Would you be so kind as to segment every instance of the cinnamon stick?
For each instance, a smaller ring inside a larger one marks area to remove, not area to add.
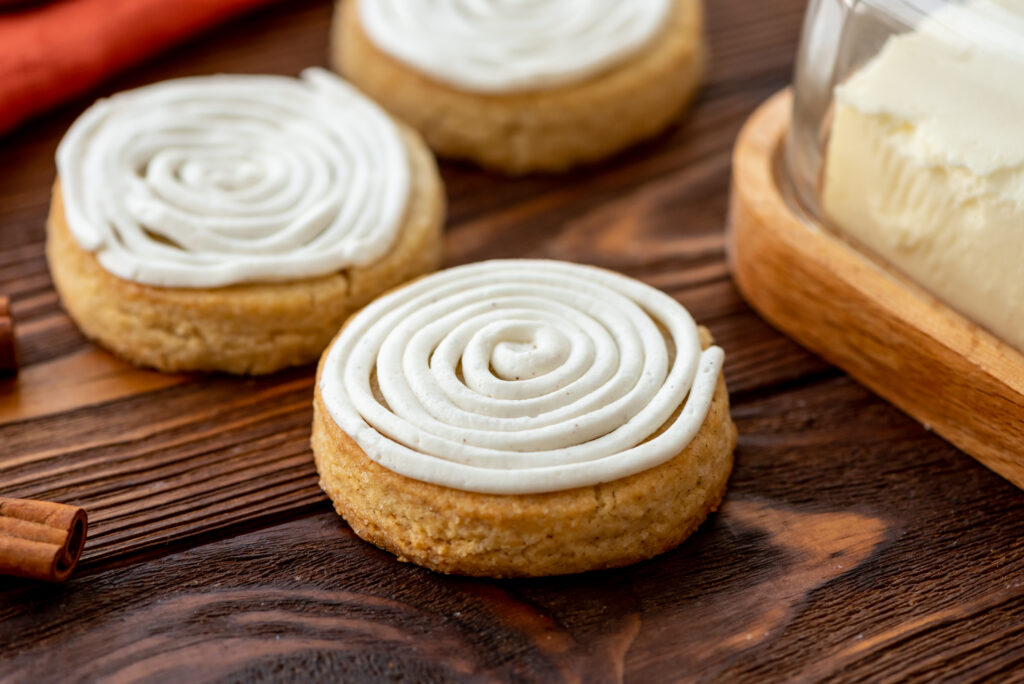
[[[0,295],[0,374],[17,370],[17,361],[15,349],[14,323],[8,298]]]
[[[87,516],[85,511],[79,507],[50,502],[0,497],[0,574],[62,583],[69,576],[80,556],[87,535]]]

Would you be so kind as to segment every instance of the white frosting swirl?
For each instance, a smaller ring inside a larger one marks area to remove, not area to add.
[[[366,35],[384,52],[441,82],[463,90],[492,93],[549,88],[580,81],[629,58],[647,44],[665,24],[674,0],[358,0],[359,18]]]
[[[322,399],[332,419],[377,463],[404,476],[462,490],[504,494],[547,492],[607,482],[652,468],[678,455],[697,433],[709,410],[723,360],[723,350],[714,346],[702,352],[697,327],[687,311],[671,297],[630,278],[592,267],[545,260],[505,260],[471,264],[431,275],[380,298],[351,318],[325,357],[319,383]]]
[[[95,252],[102,267],[119,277],[150,285],[194,288],[314,277],[373,262],[385,254],[397,238],[410,190],[410,170],[400,130],[384,112],[348,84],[323,69],[309,69],[299,79],[277,76],[223,75],[171,80],[118,94],[93,105],[73,124],[57,150],[57,163],[67,221],[72,234],[84,249]]]

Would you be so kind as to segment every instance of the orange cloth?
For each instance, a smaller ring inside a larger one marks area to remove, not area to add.
[[[89,89],[111,74],[147,57],[196,32],[268,0],[58,0],[21,10],[0,13],[0,135],[25,119]]]

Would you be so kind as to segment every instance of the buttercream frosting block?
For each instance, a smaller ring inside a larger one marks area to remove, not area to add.
[[[125,280],[162,287],[207,288],[254,282],[277,282],[320,276],[376,262],[392,247],[400,229],[410,193],[410,166],[400,129],[378,106],[329,71],[309,68],[300,79],[279,76],[221,75],[170,80],[112,96],[93,105],[74,123],[58,148],[57,161],[67,225],[81,248],[94,253],[104,269]]]
[[[361,23],[367,35],[382,51],[440,82],[462,90],[483,93],[500,93],[556,87],[583,80],[629,58],[650,42],[665,25],[674,0],[377,0],[359,3]]]
[[[949,304],[1019,349],[1024,350],[1024,5],[1014,0],[976,0],[945,5],[912,31],[891,37],[876,56],[836,89],[835,108],[822,179],[822,208],[829,219],[840,229]]]
[[[718,384],[724,354],[717,345],[703,350],[697,326],[684,308],[668,295],[630,278],[592,267],[545,260],[487,261],[451,269],[423,278],[380,298],[350,318],[323,358],[318,389],[331,419],[377,464],[408,478],[465,491],[495,494],[526,494],[551,492],[616,480],[650,469],[680,455],[702,426]]]

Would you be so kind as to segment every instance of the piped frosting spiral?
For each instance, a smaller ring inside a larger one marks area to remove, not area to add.
[[[222,75],[172,80],[121,93],[93,105],[73,124],[57,150],[57,163],[68,226],[80,246],[95,253],[101,265],[116,276],[149,285],[194,288],[308,278],[374,262],[388,251],[400,230],[412,180],[401,131],[380,108],[336,76],[320,69],[308,69],[300,79],[276,76]]]
[[[665,24],[674,0],[358,0],[360,21],[367,36],[383,51],[438,81],[466,91],[493,93],[550,88],[581,81],[631,57],[651,40]]]
[[[546,260],[503,260],[460,266],[429,276],[376,300],[350,319],[323,359],[319,382],[322,401],[332,419],[373,461],[403,476],[452,488],[485,493],[520,494],[555,491],[615,480],[660,465],[681,453],[700,429],[712,401],[723,360],[723,350],[714,346],[702,351],[697,326],[686,310],[668,295],[635,280],[597,268]]]

